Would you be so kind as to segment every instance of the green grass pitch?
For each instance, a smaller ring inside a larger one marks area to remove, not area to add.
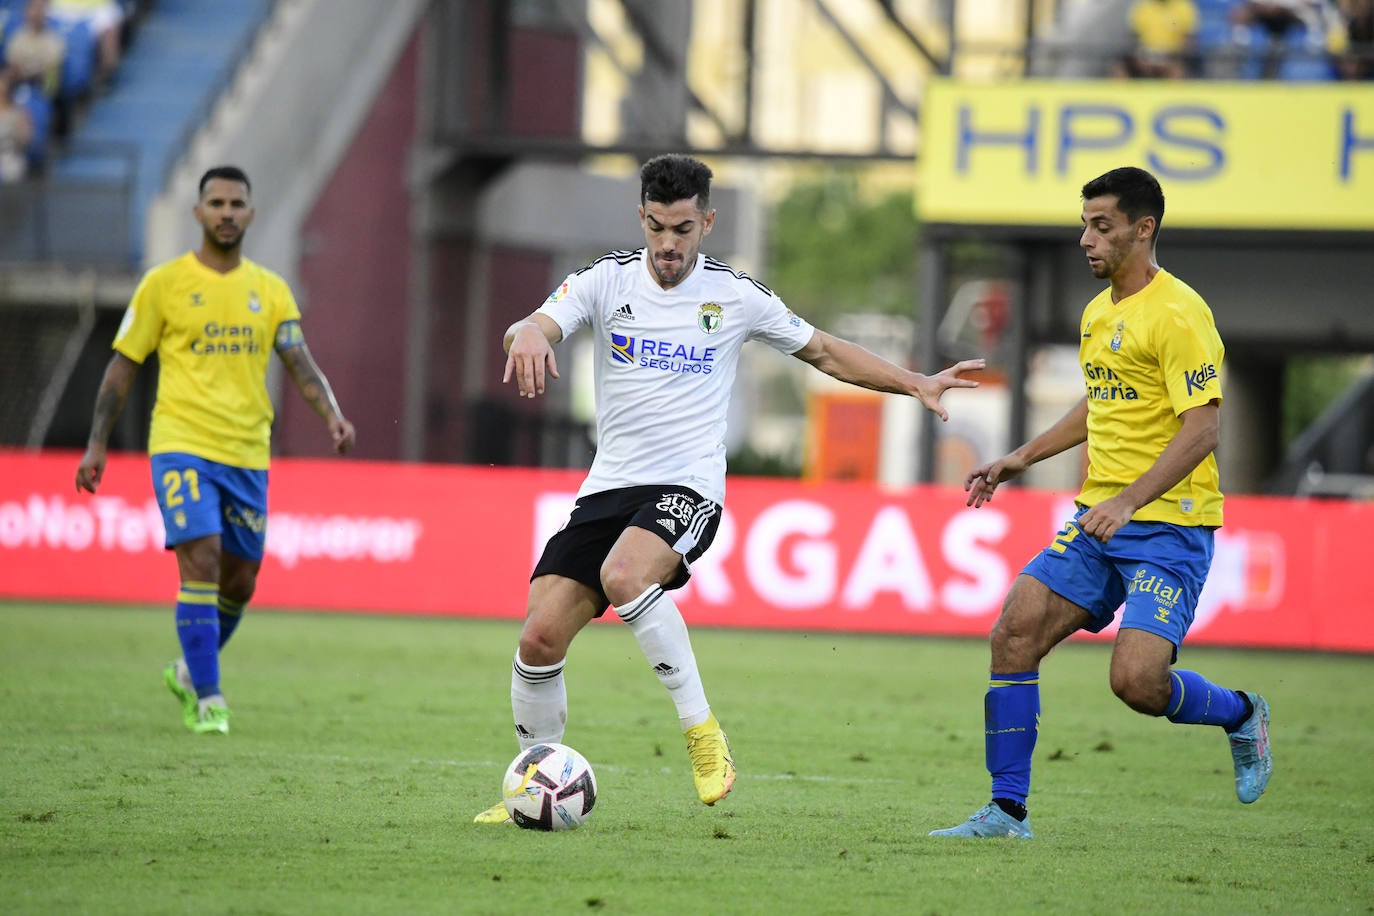
[[[1185,649],[1179,661],[1225,685],[1261,690],[1271,702],[1276,771],[1266,796],[1250,807],[1235,801],[1227,743],[1217,729],[1177,726],[1132,713],[1109,693],[1106,645],[1072,643],[1053,654],[1042,668],[1043,711],[1031,803],[1035,841],[935,841],[926,832],[957,823],[987,799],[980,726],[987,648],[979,641],[697,630],[693,640],[714,709],[730,735],[740,774],[733,794],[711,809],[697,803],[673,709],[624,626],[596,623],[574,645],[567,669],[571,719],[565,740],[592,760],[601,789],[597,807],[583,829],[551,835],[471,824],[473,813],[498,800],[501,774],[514,753],[507,688],[518,623],[252,611],[224,656],[224,685],[235,715],[230,737],[191,735],[159,675],[176,653],[170,609],[9,604],[0,612],[0,913],[579,913],[929,913],[1371,913],[1374,903],[1374,657]]]

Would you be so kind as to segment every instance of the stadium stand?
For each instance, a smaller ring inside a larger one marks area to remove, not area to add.
[[[1189,40],[1182,75],[1193,78],[1237,80],[1273,79],[1297,82],[1368,78],[1374,74],[1374,6],[1370,0],[1276,0],[1259,4],[1245,0],[1104,0],[1066,5],[1052,31],[1034,37],[1027,47],[1027,72],[1031,75],[1073,79],[1118,76],[1175,77],[1178,70],[1172,66],[1140,66],[1166,59],[1173,49],[1150,48],[1151,39],[1158,40],[1160,27],[1187,6]],[[1157,25],[1145,35],[1136,29],[1143,14]]]
[[[26,226],[0,245],[0,259],[95,261],[137,267],[141,261],[145,212],[191,137],[202,124],[272,8],[274,0],[237,0],[228,4],[207,0],[122,0],[130,40],[117,69],[101,80],[98,39],[89,23],[81,19],[55,19],[69,45],[58,96],[49,102],[38,92],[16,91],[16,100],[28,110],[35,127],[29,153],[31,173],[46,173],[45,188],[23,207]],[[24,0],[0,0],[4,24],[20,21]]]
[[[1322,81],[1337,78],[1333,56],[1344,44],[1346,25],[1341,9],[1329,0],[1290,0],[1286,2],[1254,3],[1249,0],[1197,0],[1200,19],[1197,41],[1201,62],[1200,75],[1211,78],[1254,79],[1277,79],[1289,81]]]
[[[1344,39],[1338,42],[1339,46],[1336,62],[1339,76],[1343,79],[1351,80],[1374,79],[1374,0],[1342,0],[1341,10],[1346,26]]]
[[[24,180],[28,170],[28,149],[33,128],[33,122],[26,108],[16,102],[12,90],[12,76],[0,68],[0,184],[11,184]]]

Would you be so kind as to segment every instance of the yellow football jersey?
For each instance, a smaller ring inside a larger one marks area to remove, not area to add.
[[[1192,288],[1161,269],[1142,291],[1113,304],[1110,287],[1092,300],[1082,313],[1080,359],[1086,385],[1089,470],[1078,502],[1092,506],[1113,496],[1146,473],[1181,427],[1180,413],[1221,399],[1221,373],[1224,349],[1208,305]],[[1162,496],[1136,511],[1135,521],[1159,521],[1196,526],[1221,526],[1223,501],[1215,455],[1209,454],[1192,472]]]
[[[187,452],[204,458],[249,469],[267,469],[270,461],[270,433],[274,412],[266,386],[266,374],[278,329],[285,322],[300,320],[300,312],[287,284],[280,276],[245,258],[235,269],[223,275],[203,265],[193,252],[150,269],[137,288],[114,340],[112,348],[140,364],[155,350],[159,356],[160,374],[150,433],[149,453]]]

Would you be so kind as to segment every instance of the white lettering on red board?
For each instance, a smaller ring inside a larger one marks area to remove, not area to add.
[[[73,502],[60,495],[32,493],[23,499],[0,502],[0,549],[39,548],[76,552],[94,549],[132,553],[164,549],[164,525],[155,499],[136,504],[118,497],[97,497]],[[337,562],[366,561],[381,563],[402,563],[411,561],[424,528],[419,519],[344,515],[310,515],[276,511],[270,517],[267,553],[289,568],[304,560],[323,559]]]
[[[739,552],[748,586],[762,601],[780,610],[802,612],[836,605],[848,611],[861,612],[883,595],[894,595],[910,613],[932,613],[941,608],[964,617],[982,615],[997,610],[1009,586],[1012,572],[997,546],[1010,531],[1011,520],[1003,513],[985,508],[961,512],[945,522],[939,531],[938,545],[944,566],[956,573],[942,581],[937,592],[915,522],[905,509],[896,505],[880,506],[869,521],[853,562],[843,568],[841,539],[835,534],[837,513],[831,506],[810,500],[794,499],[770,504],[757,515],[742,536],[735,515],[726,508],[711,549],[691,566],[692,577],[681,597],[716,606],[730,606],[740,595],[726,564]],[[565,524],[574,499],[573,494],[545,492],[535,499],[533,557],[536,562],[548,538]],[[926,531],[924,537],[934,539],[935,531]]]

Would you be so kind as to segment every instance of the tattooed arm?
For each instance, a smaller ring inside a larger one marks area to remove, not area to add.
[[[342,454],[352,448],[356,439],[355,427],[343,415],[326,378],[311,356],[298,323],[288,322],[279,329],[275,348],[287,371],[306,403],[326,422],[332,439],[334,452]]]
[[[106,463],[108,440],[115,421],[121,410],[140,365],[117,351],[108,363],[97,396],[86,450],[78,467],[75,480],[77,489],[95,493],[101,481]]]

